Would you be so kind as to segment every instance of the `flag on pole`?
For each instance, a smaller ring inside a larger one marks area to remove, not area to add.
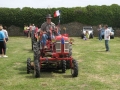
[[[54,17],[56,17],[60,16],[60,10],[58,10],[54,12]]]

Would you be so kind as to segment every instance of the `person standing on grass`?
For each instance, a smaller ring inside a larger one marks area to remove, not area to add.
[[[102,25],[99,25],[98,31],[99,33],[99,40],[102,40]]]
[[[4,26],[3,31],[5,35],[6,43],[9,39],[8,32],[7,33],[7,28],[8,27]]]
[[[27,37],[29,37],[29,26],[26,27],[27,31]]]
[[[32,24],[31,31],[31,38],[34,38],[35,30],[36,28],[34,24]]]
[[[109,48],[109,43],[111,32],[109,28],[108,30],[108,25],[104,25],[104,29],[105,29],[104,33],[105,45],[106,51],[107,51],[111,50]]]
[[[5,45],[6,47],[5,43],[6,45],[5,35],[3,31],[2,32],[3,28],[1,23],[0,26],[0,57],[7,57],[9,56],[6,56],[6,50],[5,50],[6,48]],[[2,56],[2,51],[4,51],[4,55]]]
[[[8,40],[9,40],[7,29],[7,27],[5,25],[2,31],[4,32],[6,42],[5,45],[5,49],[3,49],[3,51],[4,55],[5,55],[7,47],[7,45],[6,45]]]
[[[25,37],[27,34],[27,26],[25,24],[24,28],[24,32],[23,30]]]
[[[32,25],[30,23],[29,28],[28,38],[29,37],[31,37]]]

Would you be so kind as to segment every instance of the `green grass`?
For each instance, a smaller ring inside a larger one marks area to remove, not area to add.
[[[34,58],[33,57],[33,53],[31,50],[31,45],[30,38],[22,37],[10,37],[10,39],[7,44],[8,49],[7,50],[7,55],[10,57],[6,58],[0,58],[0,90],[120,90],[120,42],[120,38],[111,39],[109,43],[110,47],[110,52],[105,52],[104,40],[100,41],[96,38],[85,41],[77,37],[72,37],[75,39],[73,47],[73,57],[78,61],[79,65],[79,73],[78,77],[74,78],[71,77],[71,73],[70,69],[66,71],[66,73],[65,74],[53,72],[41,72],[41,78],[34,78],[33,74],[26,74],[26,61],[28,57]]]

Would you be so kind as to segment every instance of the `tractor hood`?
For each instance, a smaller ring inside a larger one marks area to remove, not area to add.
[[[68,39],[68,37],[60,35],[58,36],[56,36],[55,39],[56,41],[64,39],[66,42]]]

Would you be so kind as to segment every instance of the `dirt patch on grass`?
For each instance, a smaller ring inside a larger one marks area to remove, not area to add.
[[[112,80],[105,77],[107,76],[102,76],[97,74],[88,74],[88,79],[91,81],[96,81],[107,84],[112,85],[114,83],[111,81]]]
[[[78,63],[80,63],[84,61],[80,59],[76,61],[78,61]]]
[[[119,85],[115,84],[120,78],[120,74],[114,75],[107,75],[103,76],[98,74],[86,74],[88,75],[88,79],[91,81],[93,81],[93,80],[101,82],[107,84],[111,85],[112,88],[118,88],[118,86]],[[109,77],[109,78],[108,79],[108,77]]]
[[[17,62],[13,64],[15,65],[12,67],[17,67],[21,65],[22,64]]]

